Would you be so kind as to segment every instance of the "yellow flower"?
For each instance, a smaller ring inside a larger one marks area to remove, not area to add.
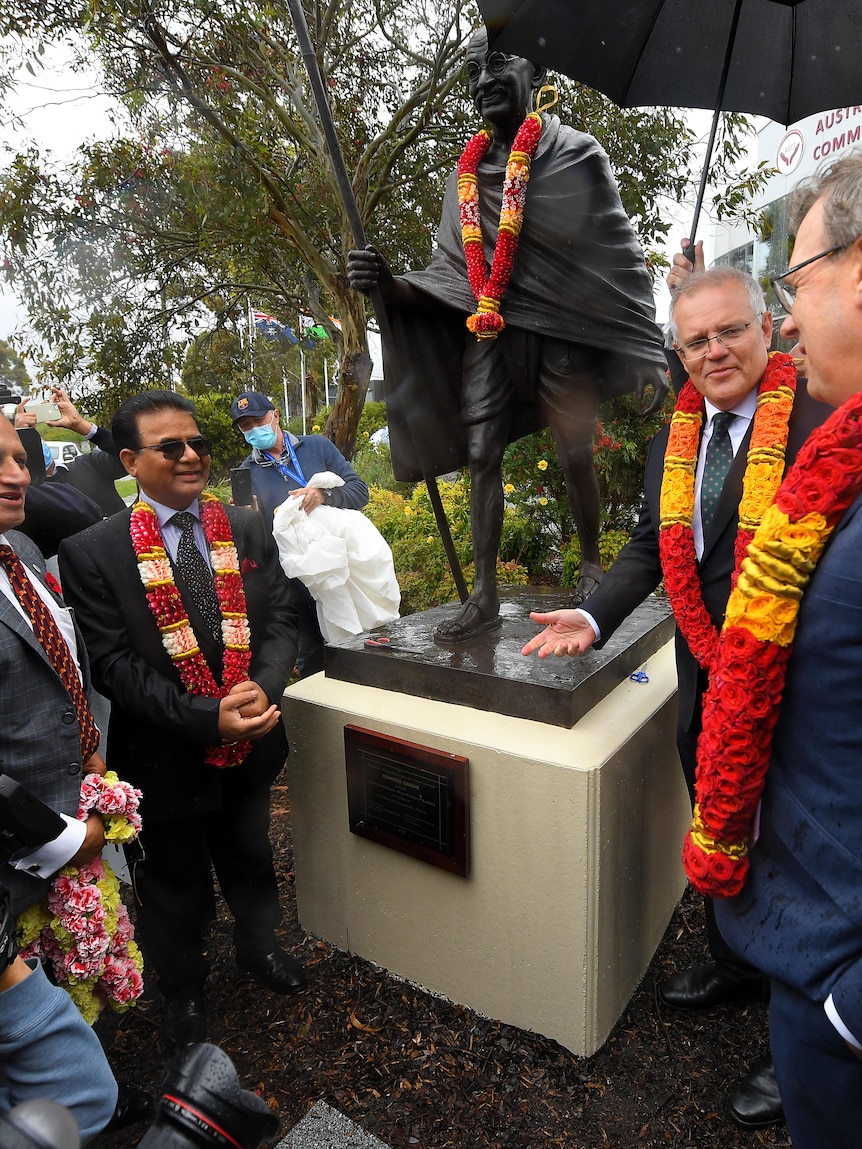
[[[547,460],[543,459],[538,462],[538,469],[542,471],[547,470],[548,466]]]
[[[510,483],[506,483],[504,486],[504,493],[510,494],[514,492],[514,485]]]
[[[315,423],[312,427],[312,432],[316,434],[320,433],[320,426],[316,424]]]
[[[412,508],[409,506],[405,506],[404,511],[405,515],[408,516],[412,514]]]
[[[366,431],[366,432],[363,433],[363,438],[367,441],[370,437],[370,433]]]
[[[548,502],[547,498],[543,497],[542,496],[539,500],[540,505],[543,506],[547,506]]]
[[[426,541],[430,544],[434,542],[434,537],[432,536],[427,536],[427,537]]]

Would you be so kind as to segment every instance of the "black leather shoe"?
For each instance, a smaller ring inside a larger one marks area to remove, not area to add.
[[[306,978],[301,964],[278,947],[272,952],[265,955],[242,956],[237,958],[238,965],[243,970],[252,974],[255,978],[272,991],[281,994],[295,994],[306,986]]]
[[[725,1002],[736,1000],[765,1000],[764,980],[760,976],[753,977],[742,974],[728,966],[716,963],[693,967],[672,976],[658,986],[658,995],[665,1004],[680,1009],[706,1009]]]
[[[142,1090],[130,1086],[118,1085],[118,1097],[113,1116],[103,1132],[111,1132],[117,1131],[151,1118],[154,1111],[154,1100],[150,1094]]]
[[[754,1064],[749,1074],[738,1086],[729,1103],[729,1113],[735,1123],[745,1129],[758,1129],[784,1121],[784,1113],[771,1056]]]
[[[161,1036],[167,1053],[171,1054],[188,1045],[207,1042],[207,1024],[206,1003],[202,996],[166,1000],[161,1025]]]

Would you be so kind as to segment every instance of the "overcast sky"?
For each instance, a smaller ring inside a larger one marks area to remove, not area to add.
[[[34,75],[22,68],[14,92],[10,93],[10,102],[17,119],[0,120],[0,164],[5,165],[10,154],[8,149],[20,150],[32,140],[43,150],[50,151],[60,161],[71,159],[81,144],[90,139],[109,137],[113,132],[110,113],[115,104],[99,91],[97,75],[73,72],[63,67],[63,59],[68,52],[58,48],[43,56],[45,68]],[[0,287],[0,338],[7,338],[23,315],[14,297],[4,288]]]

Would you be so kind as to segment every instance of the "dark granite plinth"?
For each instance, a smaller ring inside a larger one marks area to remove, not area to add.
[[[522,657],[519,650],[538,630],[529,617],[530,610],[551,610],[571,605],[571,590],[531,587],[501,587],[502,628],[453,647],[435,642],[433,635],[441,620],[458,612],[459,604],[450,604],[407,617],[334,646],[326,646],[325,671],[327,677],[570,728],[671,638],[674,625],[667,599],[648,598],[625,622],[602,649],[571,659]],[[365,646],[366,638],[387,636],[393,645],[386,651]]]

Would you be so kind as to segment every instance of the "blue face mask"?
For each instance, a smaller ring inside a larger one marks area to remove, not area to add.
[[[243,432],[243,436],[249,445],[262,451],[268,451],[275,445],[277,437],[276,429],[271,421],[255,427]]]

